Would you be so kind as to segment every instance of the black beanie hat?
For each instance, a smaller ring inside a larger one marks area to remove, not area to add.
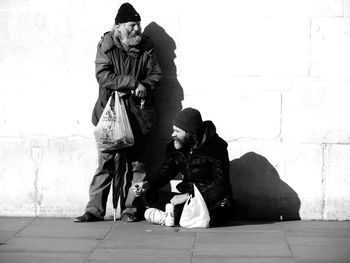
[[[130,22],[137,22],[141,21],[141,18],[139,14],[134,8],[131,4],[126,2],[121,5],[115,18],[115,24]]]
[[[202,118],[200,113],[197,109],[191,108],[186,108],[181,111],[177,113],[173,121],[173,125],[187,132],[191,133],[196,134],[201,130],[202,126]]]

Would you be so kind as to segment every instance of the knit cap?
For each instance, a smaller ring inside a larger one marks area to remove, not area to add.
[[[191,108],[186,108],[181,111],[177,113],[173,121],[173,125],[187,132],[195,134],[201,130],[202,126],[202,118],[200,113],[197,109]]]
[[[115,24],[130,22],[137,22],[141,21],[141,18],[139,14],[134,8],[131,4],[126,2],[121,5],[115,18]]]

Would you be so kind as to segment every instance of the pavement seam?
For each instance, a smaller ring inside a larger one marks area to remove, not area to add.
[[[287,245],[289,250],[290,250],[291,255],[293,258],[295,262],[296,260],[294,256],[292,248],[289,243],[284,229],[282,229],[282,225],[280,224],[279,223],[279,227],[283,233],[283,236],[285,241]]]
[[[18,234],[28,227],[35,221],[39,218],[38,217],[34,217],[29,223],[24,226],[13,235],[3,244],[5,244],[13,238],[16,237],[18,237]]]
[[[100,240],[99,241],[93,249],[92,247],[92,249],[83,262],[86,263],[84,262],[88,262],[88,260],[91,255],[94,251],[101,243],[112,230],[114,227],[116,223],[116,220],[110,227],[110,228],[105,234],[102,238],[96,240]]]
[[[191,263],[195,262],[194,261],[194,259],[195,245],[196,241],[198,232],[195,232],[195,234],[192,246],[191,257]]]

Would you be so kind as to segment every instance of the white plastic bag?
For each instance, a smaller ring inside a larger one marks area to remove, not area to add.
[[[98,148],[104,152],[114,152],[127,147],[134,145],[134,139],[132,131],[125,107],[123,99],[119,97],[117,92],[113,92],[107,103],[105,108],[96,127],[95,126],[94,134]]]
[[[201,194],[195,185],[193,185],[194,189],[194,197],[190,196],[186,202],[184,206],[183,211],[180,218],[180,226],[188,228],[205,228],[209,227],[210,217],[208,209],[204,200]]]

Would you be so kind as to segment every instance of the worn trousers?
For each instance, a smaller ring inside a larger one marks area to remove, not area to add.
[[[86,207],[86,212],[90,212],[98,217],[104,217],[106,213],[106,208],[108,196],[112,185],[113,191],[113,204],[114,208],[117,208],[118,200],[120,204],[122,213],[129,213],[134,214],[138,212],[135,203],[135,197],[131,187],[133,183],[142,181],[146,175],[146,167],[145,163],[133,159],[127,150],[112,154],[102,152],[98,149],[98,166],[89,188],[89,201]]]

